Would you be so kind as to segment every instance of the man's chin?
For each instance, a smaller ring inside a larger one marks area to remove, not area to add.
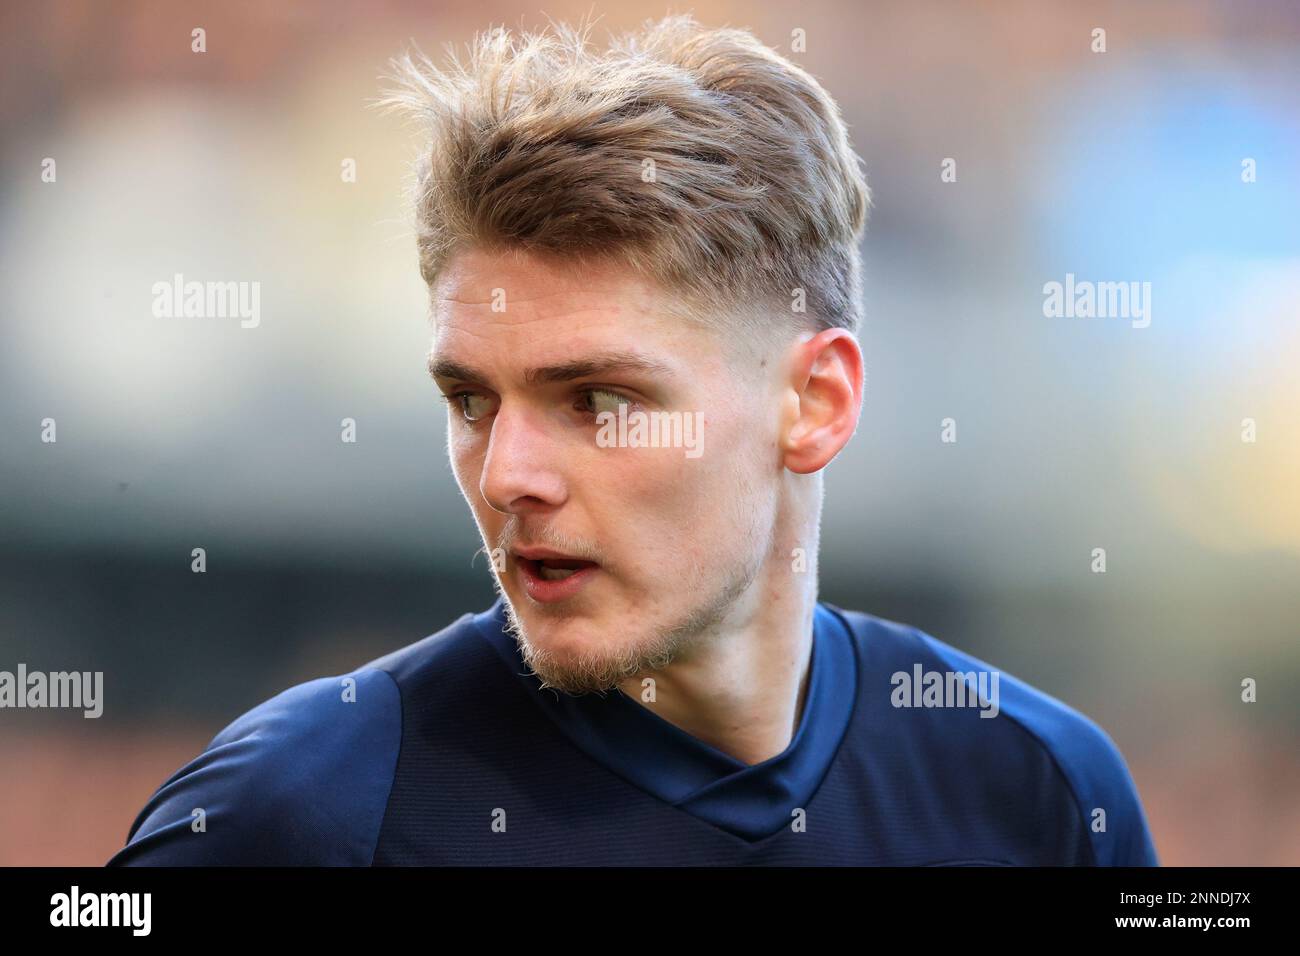
[[[603,625],[600,621],[581,616],[556,617],[548,607],[543,613],[536,613],[537,609],[525,607],[521,615],[512,607],[509,614],[509,629],[515,639],[525,663],[545,686],[570,694],[603,693],[615,689],[622,680],[668,665],[672,655],[644,644],[646,638],[636,639],[620,628]]]
[[[628,665],[617,653],[610,655],[599,650],[601,642],[609,639],[609,633],[595,632],[590,622],[572,617],[559,618],[550,613],[536,614],[525,611],[522,617],[514,614],[512,631],[525,663],[544,685],[571,694],[602,692],[612,689],[624,675],[621,669]]]
[[[552,689],[570,695],[582,695],[594,693],[607,693],[618,687],[618,681],[614,679],[608,669],[589,661],[579,664],[561,660],[542,654],[531,654],[525,651],[524,656],[526,664],[539,681],[542,687]]]

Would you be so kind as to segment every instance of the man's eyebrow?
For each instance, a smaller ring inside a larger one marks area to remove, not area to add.
[[[428,358],[428,366],[429,374],[435,379],[441,378],[465,381],[476,384],[485,384],[482,376],[475,370],[452,360],[441,358],[431,352]]]
[[[560,364],[531,368],[524,372],[524,383],[531,387],[543,384],[553,384],[610,373],[633,372],[671,379],[674,374],[671,367],[632,352],[607,352],[568,361]],[[456,380],[483,385],[487,385],[486,376],[475,369],[450,359],[441,358],[431,353],[428,366],[431,377]]]

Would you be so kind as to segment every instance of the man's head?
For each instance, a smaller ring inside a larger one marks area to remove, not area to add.
[[[853,337],[860,311],[858,244],[869,200],[866,185],[834,104],[812,78],[738,30],[705,31],[687,17],[673,17],[616,41],[605,55],[590,52],[584,33],[566,29],[519,38],[498,29],[477,39],[468,61],[444,69],[403,59],[404,88],[392,97],[425,117],[432,140],[419,168],[416,201],[421,271],[430,286],[435,330],[430,369],[449,403],[449,451],[456,478],[482,532],[524,656],[546,683],[573,692],[600,690],[690,654],[727,628],[741,626],[815,582],[821,471],[852,435],[861,401],[861,356]]]

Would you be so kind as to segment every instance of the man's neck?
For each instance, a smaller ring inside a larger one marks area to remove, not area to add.
[[[630,678],[619,685],[625,694],[692,736],[751,766],[784,752],[798,729],[810,681],[816,596],[814,575],[805,587],[789,588],[787,571],[785,593],[756,581],[756,593],[775,595],[742,622],[733,624],[711,637],[688,657],[652,674]],[[653,701],[644,699],[641,681],[647,675],[655,680]]]

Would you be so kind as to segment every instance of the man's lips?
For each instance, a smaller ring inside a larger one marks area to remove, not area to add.
[[[513,549],[519,576],[529,596],[541,603],[551,603],[569,598],[581,590],[600,569],[598,563],[566,555],[553,549],[526,547]]]

